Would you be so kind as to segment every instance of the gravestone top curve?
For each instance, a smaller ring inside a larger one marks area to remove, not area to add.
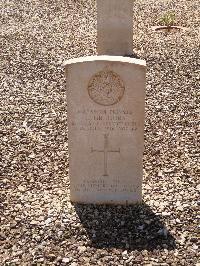
[[[103,55],[99,56],[92,56],[82,57],[70,59],[65,61],[62,65],[64,67],[67,65],[75,64],[80,63],[96,61],[102,61],[113,62],[130,63],[140,66],[142,66],[146,67],[146,62],[145,60],[128,57],[120,56],[116,56]]]

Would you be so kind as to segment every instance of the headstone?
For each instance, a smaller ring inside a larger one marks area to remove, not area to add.
[[[66,62],[66,66],[68,111],[69,163],[69,170],[71,201],[82,203],[130,204],[142,201],[142,162],[144,141],[143,139],[144,117],[145,93],[145,61],[128,57],[114,56],[92,56],[83,58],[73,59]]]
[[[132,55],[133,49],[133,0],[97,0],[97,50],[99,55],[118,55],[125,56]]]

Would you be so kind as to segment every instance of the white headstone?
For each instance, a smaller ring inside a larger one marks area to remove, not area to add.
[[[130,204],[142,201],[142,166],[143,148],[144,142],[143,138],[144,118],[145,94],[145,76],[146,66],[145,61],[126,57],[104,56],[94,56],[70,60],[65,63],[66,67],[67,86],[68,94],[68,126],[69,148],[69,170],[71,199],[73,202],[88,203]]]
[[[123,56],[127,55],[132,55],[133,47],[133,0],[97,0],[97,47],[98,55],[119,55]]]

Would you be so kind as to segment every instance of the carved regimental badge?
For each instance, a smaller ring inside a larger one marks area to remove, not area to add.
[[[94,75],[91,79],[88,86],[88,92],[90,97],[95,103],[106,106],[113,105],[119,102],[122,98],[124,94],[125,88],[124,83],[120,76],[112,71],[101,71]]]

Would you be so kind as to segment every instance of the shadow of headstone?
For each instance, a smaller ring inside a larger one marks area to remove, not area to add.
[[[128,57],[137,59],[141,59],[139,55],[137,53],[133,52],[133,53],[129,55],[125,55],[125,57]]]
[[[131,206],[117,206],[95,205],[74,204],[75,209],[78,216],[90,239],[91,246],[98,248],[114,248],[132,250],[143,250],[166,249],[171,250],[176,248],[175,240],[162,222],[160,217],[153,212],[149,206],[143,203],[143,204]]]

